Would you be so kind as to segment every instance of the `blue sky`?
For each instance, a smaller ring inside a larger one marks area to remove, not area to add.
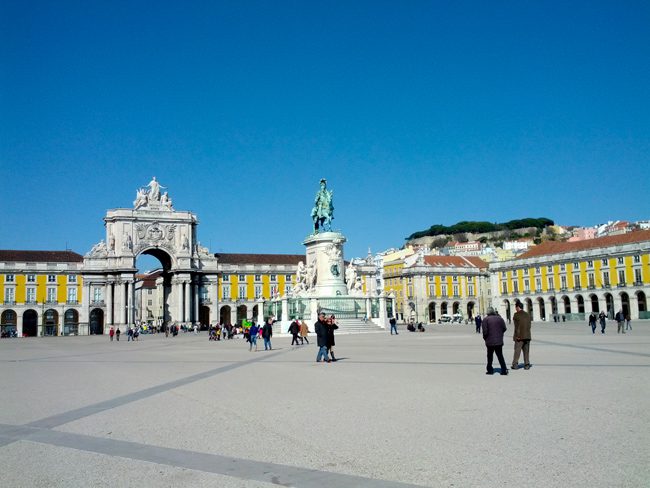
[[[168,189],[177,209],[194,211],[200,219],[199,238],[215,252],[303,253],[302,240],[312,229],[309,214],[320,177],[326,177],[335,194],[335,227],[347,234],[347,258],[403,244],[405,236],[436,223],[451,224],[463,219],[496,221],[544,216],[566,225],[591,225],[613,219],[650,219],[649,165],[650,161],[650,6],[649,2],[434,2],[267,1],[193,2],[48,2],[7,1],[0,4],[0,176],[2,183],[0,249],[72,249],[83,254],[104,235],[102,218],[108,208],[131,207],[137,190],[155,175]]]

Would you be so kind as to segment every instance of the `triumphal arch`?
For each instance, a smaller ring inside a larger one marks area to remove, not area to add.
[[[158,278],[162,295],[162,319],[165,323],[194,324],[199,321],[200,290],[205,290],[208,296],[216,296],[218,280],[216,259],[207,248],[201,246],[197,239],[198,218],[192,212],[174,210],[171,198],[154,176],[148,185],[137,190],[133,208],[119,208],[108,210],[105,217],[105,238],[101,240],[84,257],[83,284],[84,288],[82,309],[89,322],[90,333],[100,333],[104,326],[124,326],[135,323],[135,307],[136,261],[139,255],[151,255],[157,258],[162,266],[162,272]],[[210,317],[217,317],[216,305],[208,302]]]

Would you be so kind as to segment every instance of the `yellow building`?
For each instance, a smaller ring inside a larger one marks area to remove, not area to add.
[[[574,242],[562,242],[546,241],[513,260],[490,264],[494,306],[498,307],[504,317],[510,318],[513,312],[512,308],[515,300],[520,300],[532,315],[534,320],[583,320],[592,312],[605,311],[611,319],[617,311],[621,310],[632,319],[650,318],[647,307],[647,296],[650,291],[650,229],[630,233]]]
[[[43,336],[87,334],[88,330],[80,330],[79,324],[89,322],[82,316],[82,289],[83,281],[81,271],[84,257],[71,251],[28,251],[0,250],[0,298],[2,302],[0,309],[0,327],[3,335],[15,333],[19,336]]]
[[[489,281],[487,272],[488,266],[482,259],[472,256],[445,256],[420,254],[406,258],[401,272],[402,288],[402,302],[404,306],[405,319],[416,322],[436,322],[444,316],[455,316],[464,320],[471,320],[478,312],[483,314],[490,297]]]

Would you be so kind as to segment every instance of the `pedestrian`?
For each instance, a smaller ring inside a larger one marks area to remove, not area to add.
[[[597,325],[597,317],[594,311],[593,313],[593,310],[589,316],[589,326],[590,326],[592,330],[592,334],[595,334],[595,332]]]
[[[264,346],[265,350],[272,350],[271,340],[273,332],[273,327],[272,320],[269,316],[266,321],[262,329],[262,335],[264,342]]]
[[[288,330],[291,334],[292,336],[292,340],[291,345],[299,345],[298,336],[298,335],[300,331],[300,326],[297,319],[294,319],[291,323]]]
[[[250,326],[249,331],[250,342],[249,351],[252,351],[253,345],[255,346],[255,351],[257,351],[257,343],[259,327],[255,324],[254,323]]]
[[[515,303],[515,309],[516,311],[513,318],[514,322],[514,332],[513,336],[514,346],[514,353],[512,365],[512,369],[515,370],[519,369],[518,363],[520,355],[523,349],[524,365],[524,369],[529,371],[531,364],[530,366],[529,350],[531,338],[531,317],[523,308],[523,304],[518,299]]]
[[[480,315],[481,314],[477,314],[475,318],[476,332],[477,333],[481,333],[482,319]]]
[[[119,341],[120,339],[121,331],[119,327],[118,325],[118,327],[115,334],[116,334],[116,340]]]
[[[601,328],[601,333],[604,334],[605,334],[606,324],[606,315],[604,311],[601,311],[599,315],[599,320]]]
[[[626,317],[626,325],[625,330],[632,330],[631,322],[631,318],[628,314]]]
[[[391,317],[389,321],[390,327],[390,332],[392,336],[394,330],[395,335],[398,335],[396,324],[397,322],[395,317]]]
[[[115,327],[111,326],[109,331],[109,335],[110,341],[113,341],[114,336],[115,332],[114,328]]]
[[[127,342],[132,340],[133,338],[133,330],[129,325],[127,329]]]
[[[492,365],[495,352],[500,366],[500,375],[507,375],[508,371],[503,354],[504,334],[507,329],[503,318],[496,314],[493,307],[488,307],[487,312],[487,317],[482,322],[482,333],[485,343],[487,351],[487,358],[486,375],[494,375],[494,370]]]
[[[615,319],[617,323],[617,333],[621,333],[625,334],[626,333],[624,327],[625,321],[625,317],[621,309],[615,315]]]
[[[335,345],[334,332],[339,327],[336,323],[335,316],[331,315],[327,321],[327,347],[328,351],[331,361],[337,361],[334,355],[333,350],[333,346]]]
[[[319,317],[315,325],[315,331],[317,338],[317,344],[319,348],[317,356],[316,362],[321,362],[321,360],[329,363],[330,361],[327,350],[327,325],[326,316],[324,312],[320,312]]]
[[[304,344],[305,341],[308,345],[309,344],[308,337],[309,330],[308,326],[305,322],[305,321],[301,319],[300,326],[300,334],[301,344]]]

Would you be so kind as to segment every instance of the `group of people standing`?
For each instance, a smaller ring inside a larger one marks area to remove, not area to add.
[[[607,316],[603,310],[597,316],[595,312],[592,312],[589,316],[588,323],[592,330],[592,334],[595,334],[598,323],[601,328],[601,334],[605,334],[607,322]],[[615,315],[614,319],[617,323],[617,333],[621,333],[625,334],[627,330],[632,330],[631,319],[629,315],[625,315],[621,309]]]
[[[269,316],[261,327],[254,323],[250,326],[247,333],[244,333],[245,337],[249,343],[249,351],[252,351],[254,346],[256,351],[258,350],[257,339],[260,334],[264,342],[264,350],[272,350],[271,340],[273,333],[273,318]]]
[[[127,337],[128,337],[127,341],[132,341],[139,340],[139,336],[141,330],[139,324],[134,327],[127,326]],[[121,334],[121,330],[118,325],[117,330],[115,327],[111,326],[109,331],[109,335],[110,341],[114,340],[119,341]]]
[[[334,355],[333,347],[335,344],[334,331],[339,328],[334,315],[326,316],[326,313],[321,311],[315,324],[315,331],[317,338],[318,351],[316,361],[319,362],[323,361],[328,363],[337,360]]]
[[[483,337],[487,348],[487,363],[486,374],[491,375],[495,373],[492,364],[495,353],[500,365],[500,375],[507,375],[508,371],[503,354],[502,348],[504,344],[504,335],[507,330],[505,322],[495,311],[493,307],[488,307],[487,312],[487,316],[483,319],[481,324]],[[523,368],[528,371],[531,367],[529,353],[531,337],[531,316],[525,311],[521,302],[518,299],[515,303],[515,313],[513,317],[514,327],[513,339],[514,343],[514,354],[511,369],[515,370],[519,369],[519,358],[523,351],[524,364]]]

